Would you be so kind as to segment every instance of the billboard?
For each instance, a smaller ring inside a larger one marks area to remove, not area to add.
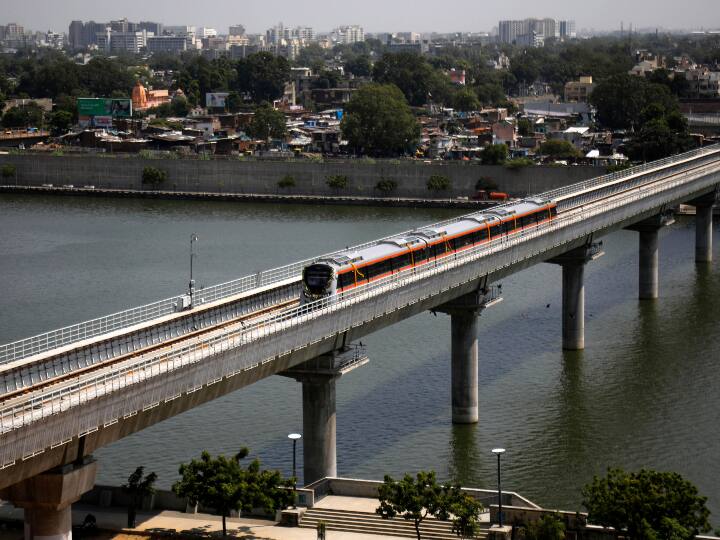
[[[114,98],[78,98],[77,103],[79,116],[87,116],[92,117],[101,116],[110,116],[114,118],[128,118],[132,116],[132,101],[128,98],[112,99]]]
[[[230,93],[224,92],[220,93],[206,93],[206,108],[220,108],[224,109],[226,105],[226,99]]]

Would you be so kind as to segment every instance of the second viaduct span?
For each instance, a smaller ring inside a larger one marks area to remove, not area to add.
[[[563,348],[584,348],[584,268],[597,254],[595,239],[624,227],[640,231],[639,297],[654,299],[658,294],[658,232],[668,221],[668,211],[683,202],[696,206],[696,261],[705,263],[712,259],[712,211],[720,184],[720,148],[710,147],[541,194],[557,202],[559,214],[552,222],[480,245],[428,265],[395,274],[337,298],[327,298],[309,305],[299,306],[300,272],[308,260],[199,292],[191,310],[177,311],[180,297],[0,347],[0,490],[0,495],[25,508],[30,535],[63,538],[68,528],[69,506],[94,480],[95,464],[88,458],[95,449],[275,373],[291,376],[303,383],[305,482],[336,474],[335,435],[335,380],[362,358],[341,354],[351,343],[370,333],[427,310],[443,311],[452,317],[452,413],[454,422],[478,422],[478,318],[493,282],[538,263],[553,262],[563,267]]]

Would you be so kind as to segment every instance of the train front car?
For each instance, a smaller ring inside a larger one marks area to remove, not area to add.
[[[304,268],[302,276],[303,286],[300,303],[304,305],[336,294],[337,276],[335,266],[329,262],[319,261]]]

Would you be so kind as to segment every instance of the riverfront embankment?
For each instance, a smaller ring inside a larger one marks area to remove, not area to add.
[[[41,186],[46,183],[55,186],[93,186],[97,189],[110,189],[143,191],[142,172],[148,166],[167,172],[167,180],[155,188],[164,192],[343,197],[374,199],[451,199],[473,196],[479,181],[497,186],[497,190],[517,196],[543,192],[604,174],[605,168],[583,166],[571,167],[537,166],[515,169],[499,166],[486,166],[471,162],[430,162],[403,160],[378,160],[358,159],[322,161],[298,160],[269,161],[232,158],[203,160],[183,158],[175,159],[145,159],[137,156],[105,155],[62,155],[28,153],[0,155],[0,167],[11,164],[13,172],[2,179],[1,183],[22,186]],[[431,176],[448,179],[444,189],[433,191],[427,187]],[[328,186],[328,178],[344,176],[346,185],[341,188]]]

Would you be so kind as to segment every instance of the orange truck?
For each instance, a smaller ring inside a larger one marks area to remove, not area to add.
[[[495,191],[478,190],[471,198],[474,200],[483,201],[505,201],[509,199],[509,197],[507,193]]]

